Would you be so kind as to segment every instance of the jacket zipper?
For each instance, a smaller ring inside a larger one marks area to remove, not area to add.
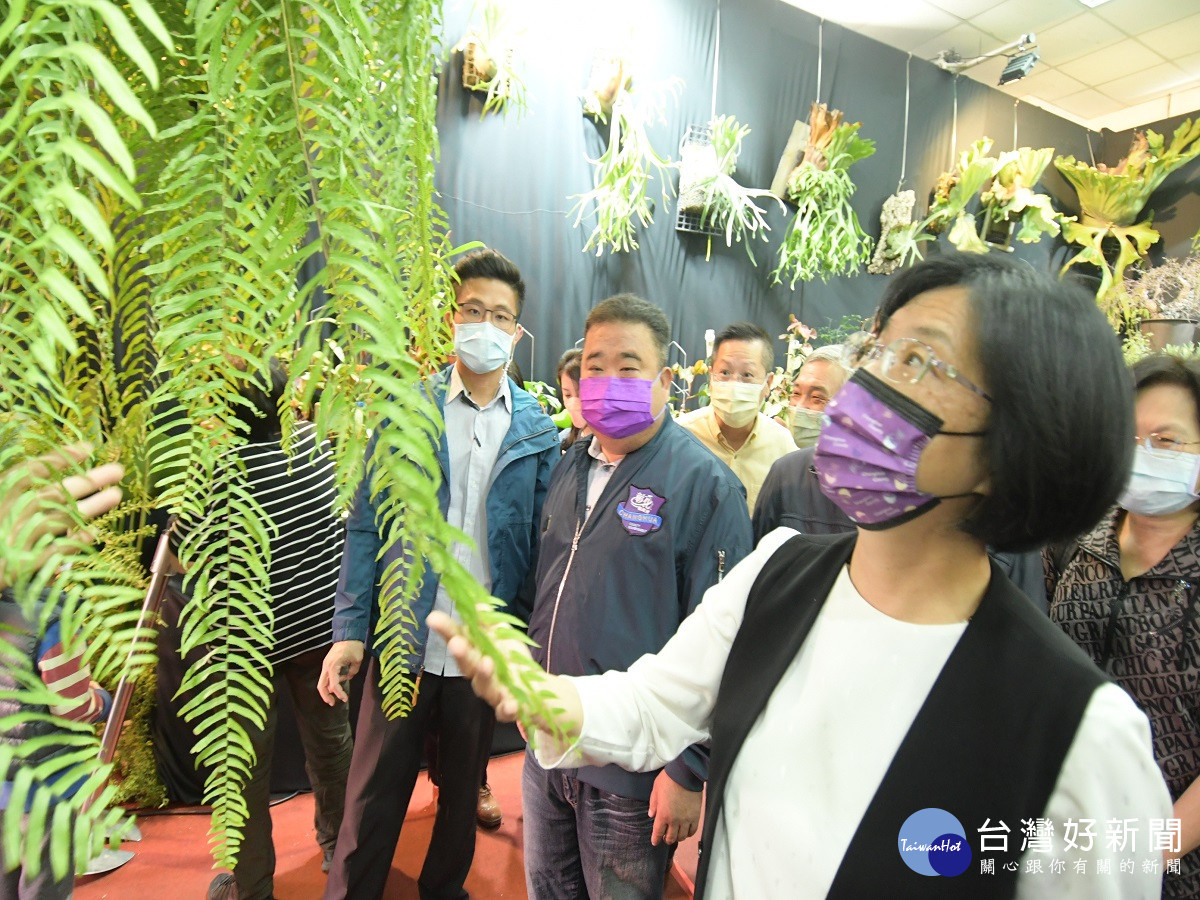
[[[718,583],[723,579],[725,568],[726,552],[722,549],[717,550],[718,568]]]
[[[498,459],[517,445],[525,441],[540,437],[546,434],[553,433],[554,429],[552,427],[518,437],[507,446],[502,446],[497,455]]]
[[[552,672],[551,665],[551,657],[557,617],[561,598],[579,542],[584,523],[580,520],[577,524],[572,541],[570,553],[557,593],[553,611],[547,648],[546,664],[545,668],[547,672]]]

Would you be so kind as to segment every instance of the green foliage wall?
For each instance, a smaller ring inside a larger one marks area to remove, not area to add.
[[[335,445],[340,501],[346,504],[364,476],[380,497],[386,541],[406,541],[418,566],[385,575],[381,638],[394,639],[382,662],[388,713],[406,712],[412,688],[396,661],[415,624],[407,607],[428,567],[440,575],[468,613],[488,598],[447,552],[454,535],[439,514],[433,440],[442,426],[434,404],[421,389],[419,360],[444,358],[453,248],[434,194],[437,0],[382,4],[353,0],[177,0],[163,4],[140,0],[13,0],[0,4],[0,385],[0,472],[53,445],[85,437],[127,466],[126,503],[91,527],[101,539],[64,569],[0,540],[0,563],[22,573],[14,592],[31,615],[43,587],[62,608],[64,632],[85,643],[95,677],[110,687],[153,660],[149,635],[134,629],[144,578],[136,555],[146,513],[156,501],[179,514],[221,510],[179,548],[193,599],[182,615],[183,653],[202,647],[203,659],[184,678],[191,697],[183,711],[201,734],[194,753],[215,771],[205,787],[213,812],[210,840],[217,865],[234,864],[247,811],[241,793],[252,759],[245,728],[262,720],[272,668],[263,656],[272,632],[266,581],[269,529],[230,450],[245,438],[236,416],[239,382],[265,379],[270,357],[287,358],[302,403],[323,387],[315,425]],[[87,787],[67,804],[42,782],[49,773],[23,764],[17,780],[35,810],[24,835],[16,802],[4,817],[5,858],[52,827],[56,841],[55,870],[66,871],[70,817],[80,815],[75,865],[85,862],[119,813],[105,810],[111,788],[85,813],[85,801],[107,776],[92,729],[73,727],[60,739]],[[21,700],[45,703],[45,693],[25,660]],[[298,285],[298,273],[316,253],[325,261],[317,277]],[[21,763],[23,749],[0,746],[0,764]],[[370,434],[382,423],[374,453],[363,465]]]

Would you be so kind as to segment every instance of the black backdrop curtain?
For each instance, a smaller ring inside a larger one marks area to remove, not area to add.
[[[710,118],[719,15],[719,68],[715,112],[734,116],[752,129],[738,162],[737,181],[768,187],[795,120],[806,120],[818,87],[818,43],[823,40],[819,98],[862,124],[861,135],[876,141],[876,154],[850,170],[858,187],[853,205],[866,232],[877,238],[882,202],[898,188],[903,157],[906,54],[773,0],[651,0],[599,3],[531,1],[507,4],[526,29],[517,64],[529,91],[527,115],[480,116],[481,96],[461,87],[461,55],[449,52],[468,27],[473,0],[446,0],[438,117],[441,151],[437,183],[457,243],[475,239],[502,251],[520,265],[529,290],[524,323],[536,340],[519,345],[515,357],[528,377],[552,382],[557,355],[580,339],[587,311],[598,301],[618,291],[633,291],[662,306],[690,360],[704,356],[703,331],[747,318],[780,335],[791,312],[810,325],[821,326],[872,313],[888,277],[867,275],[796,285],[770,285],[780,241],[792,215],[771,207],[769,243],[756,242],[757,269],[742,249],[714,238],[711,261],[705,261],[706,238],[674,232],[675,200],[657,201],[654,222],[637,233],[640,249],[623,255],[581,252],[591,228],[588,214],[578,229],[568,215],[576,196],[592,187],[590,159],[602,153],[608,130],[582,115],[580,99],[596,49],[615,43],[634,46],[636,85],[646,87],[677,75],[684,83],[662,122],[649,129],[657,151],[674,159],[688,124],[705,124]],[[1090,159],[1088,130],[962,76],[953,76],[915,57],[909,65],[911,87],[905,187],[916,190],[920,216],[939,174],[949,168],[953,154],[984,134],[995,139],[994,153],[1016,146],[1054,146],[1057,152]],[[1058,268],[1066,258],[1061,242],[1044,241],[1015,252],[1036,266]],[[1043,183],[1060,208],[1070,209],[1074,194],[1051,167]],[[1100,134],[1090,140],[1099,159]]]

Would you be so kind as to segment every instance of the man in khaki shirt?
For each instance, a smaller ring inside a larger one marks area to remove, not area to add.
[[[783,455],[797,449],[790,430],[760,412],[771,385],[774,355],[771,339],[764,329],[752,323],[742,322],[726,326],[715,338],[710,376],[710,406],[680,416],[678,423],[689,430],[719,458],[729,466],[745,486],[749,508],[752,513],[761,486],[772,464]]]

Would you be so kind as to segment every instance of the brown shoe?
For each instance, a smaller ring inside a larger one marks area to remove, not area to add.
[[[486,828],[496,828],[502,823],[502,811],[489,786],[485,784],[480,789],[477,810],[477,820],[480,825]]]

